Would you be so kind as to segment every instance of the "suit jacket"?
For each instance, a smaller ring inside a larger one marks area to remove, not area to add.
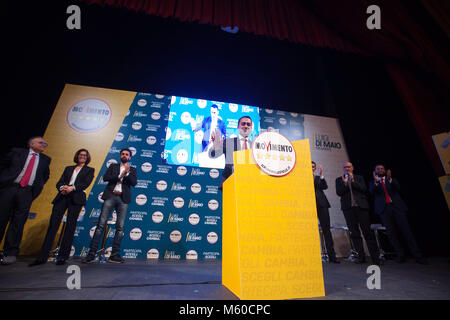
[[[89,187],[94,177],[94,173],[95,169],[87,166],[83,166],[79,172],[73,184],[75,188],[70,194],[72,194],[72,200],[73,204],[80,205],[86,204],[86,194],[84,190]],[[76,165],[71,166],[67,166],[64,170],[62,175],[56,185],[58,192],[52,203],[56,202],[64,196],[59,191],[60,187],[64,185],[69,185],[72,176]]]
[[[212,149],[209,151],[210,157],[215,158],[213,157],[218,157],[223,154],[225,154],[225,159],[226,163],[223,171],[219,185],[219,189],[222,190],[223,184],[229,176],[233,175],[234,169],[234,164],[233,151],[241,151],[241,145],[239,141],[238,137],[231,138],[225,139],[222,148],[217,150]]]
[[[392,205],[397,209],[401,211],[406,211],[407,207],[399,194],[400,186],[398,182],[395,178],[392,178],[392,183],[385,179],[385,184],[387,192],[390,197],[392,201]],[[376,187],[374,180],[372,180],[369,185],[369,189],[370,193],[374,196],[374,209],[375,213],[380,214],[382,213],[386,205],[386,201],[384,189],[380,181]]]
[[[120,168],[120,164],[111,164],[106,172],[103,177],[104,181],[108,182],[108,185],[106,186],[102,196],[102,200],[106,200],[113,196],[113,191],[116,185],[119,180]],[[124,177],[122,181],[122,191],[121,198],[123,202],[127,204],[131,202],[131,192],[130,187],[137,185],[137,179],[136,168],[130,167],[129,175]]]
[[[358,206],[364,209],[369,209],[369,205],[367,199],[367,195],[366,197],[367,190],[363,176],[358,175],[354,175],[354,182],[351,182],[351,184],[353,195],[355,201]],[[351,208],[351,199],[350,188],[348,184],[347,187],[343,181],[342,177],[338,177],[336,180],[336,194],[340,197],[341,207],[342,210],[347,210]]]
[[[317,207],[322,207],[329,208],[331,207],[329,202],[323,190],[326,190],[328,187],[327,183],[325,179],[321,179],[320,176],[314,176],[314,184],[316,199],[316,203]]]
[[[24,167],[29,153],[29,149],[21,148],[12,148],[8,154],[0,159],[0,165],[1,169],[0,174],[0,187],[5,187],[12,184],[19,175]],[[51,158],[40,152],[38,166],[36,171],[36,175],[32,187],[32,193],[33,201],[41,192],[44,185],[49,178],[50,171],[49,167],[51,160]]]
[[[205,150],[209,142],[211,131],[211,120],[212,122],[211,116],[205,118],[202,122],[201,129],[202,129],[204,133],[202,143],[202,152]],[[217,127],[220,131],[225,138],[226,134],[226,126],[224,122],[220,119],[218,119],[217,122]],[[197,128],[199,129],[195,129],[195,132],[196,131],[201,128]]]

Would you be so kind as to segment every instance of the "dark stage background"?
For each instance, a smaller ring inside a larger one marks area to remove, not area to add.
[[[182,22],[109,7],[102,7],[70,1],[27,3],[9,1],[2,4],[2,73],[6,85],[3,95],[1,129],[3,153],[13,146],[24,146],[29,136],[43,135],[65,83],[226,101],[316,115],[335,117],[340,120],[347,148],[356,173],[364,175],[368,184],[375,164],[380,161],[390,168],[402,186],[402,194],[409,207],[409,220],[419,243],[427,255],[448,255],[450,215],[438,181],[423,150],[421,143],[381,61],[372,58],[302,45],[243,33],[229,34],[213,26]],[[66,25],[66,7],[75,3],[81,7],[81,30],[67,30]],[[372,213],[373,223],[380,222]],[[329,181],[330,188],[334,188],[334,181]]]

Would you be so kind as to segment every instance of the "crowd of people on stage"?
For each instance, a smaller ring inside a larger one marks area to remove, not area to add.
[[[374,196],[374,212],[379,215],[397,255],[396,261],[401,263],[406,261],[406,251],[400,240],[401,235],[416,262],[422,264],[428,263],[418,246],[410,229],[406,213],[407,207],[399,194],[400,184],[382,164],[376,164],[368,189],[362,176],[354,173],[354,168],[352,162],[345,162],[343,166],[343,174],[335,179],[336,194],[340,197],[341,208],[349,231],[352,244],[357,257],[354,263],[366,263],[362,235],[366,241],[372,263],[378,265],[382,264],[378,245],[370,226],[369,206],[367,192]],[[0,240],[5,236],[1,261],[2,265],[10,265],[16,262],[24,228],[32,202],[38,197],[49,177],[51,158],[42,153],[47,148],[47,142],[41,137],[33,137],[28,142],[28,148],[14,148],[5,156],[0,159]],[[74,165],[66,166],[56,185],[57,193],[52,202],[53,206],[48,228],[39,255],[29,266],[45,264],[48,260],[50,252],[64,214],[67,210],[67,222],[56,261],[56,265],[64,265],[69,258],[78,217],[86,201],[86,190],[93,181],[95,169],[87,165],[91,162],[90,152],[85,149],[78,149],[73,158]],[[136,168],[128,164],[133,154],[126,148],[120,151],[120,163],[110,165],[102,179],[108,183],[102,195],[104,201],[88,254],[82,259],[82,263],[91,263],[95,261],[98,247],[109,216],[114,209],[117,214],[116,227],[111,254],[107,261],[114,263],[123,263],[124,259],[119,255],[128,205],[131,201],[131,188],[137,184]],[[225,139],[217,127],[208,134],[209,146],[205,144],[211,158],[225,154],[227,161],[220,182],[220,191],[224,182],[233,172],[232,151],[248,149],[252,145],[249,136],[253,129],[251,117],[243,116],[238,121],[238,137]],[[323,165],[312,162],[318,219],[322,230],[329,263],[339,263],[334,248],[333,238],[330,229],[329,202],[324,192],[329,187],[323,175],[324,171]]]

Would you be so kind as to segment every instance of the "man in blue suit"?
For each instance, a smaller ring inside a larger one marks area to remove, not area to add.
[[[191,125],[194,132],[195,132],[201,129],[204,133],[202,141],[202,152],[205,151],[208,145],[212,144],[212,137],[211,133],[213,133],[217,129],[221,134],[223,138],[226,137],[226,126],[219,116],[219,110],[217,105],[213,104],[210,109],[211,115],[203,119],[202,123],[195,128],[195,122],[192,122]]]
[[[370,193],[374,196],[374,212],[379,215],[386,229],[388,237],[394,248],[397,254],[397,261],[401,263],[406,261],[406,256],[404,248],[399,240],[399,236],[395,229],[397,228],[403,236],[410,251],[417,263],[423,264],[427,264],[426,260],[423,256],[418,246],[410,229],[406,214],[407,207],[400,195],[400,186],[398,181],[392,177],[391,169],[386,171],[384,165],[378,164],[375,168],[373,175],[374,179],[370,182],[369,189]]]

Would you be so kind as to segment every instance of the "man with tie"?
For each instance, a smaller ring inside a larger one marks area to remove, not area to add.
[[[343,168],[344,174],[336,179],[336,194],[340,197],[341,207],[348,227],[350,232],[350,237],[353,243],[355,249],[358,254],[358,258],[354,263],[365,263],[365,255],[360,228],[366,241],[373,264],[380,265],[381,263],[379,255],[379,250],[373,233],[370,228],[369,205],[366,196],[367,189],[363,177],[359,175],[353,174],[354,166],[349,162],[345,162]]]
[[[104,201],[96,228],[90,246],[89,254],[82,260],[82,263],[93,263],[110,213],[115,209],[117,214],[116,229],[113,241],[111,256],[109,257],[108,262],[115,263],[124,263],[125,261],[120,255],[120,246],[124,233],[124,224],[129,203],[131,202],[131,187],[137,185],[137,179],[136,168],[129,164],[132,154],[130,150],[126,148],[120,151],[120,164],[112,163],[104,175],[103,180],[108,183],[103,193],[102,198]]]
[[[213,104],[210,109],[210,116],[204,118],[202,122],[198,125],[192,118],[191,123],[192,131],[196,132],[203,129],[202,148],[202,152],[206,150],[208,146],[212,145],[212,137],[211,133],[216,131],[217,128],[223,137],[227,136],[226,135],[226,126],[225,124],[219,115],[219,108],[217,104]]]
[[[374,179],[370,182],[369,189],[370,193],[374,196],[374,212],[379,215],[386,229],[388,237],[397,254],[397,262],[402,263],[406,261],[406,256],[404,248],[399,240],[399,236],[395,229],[398,229],[403,236],[408,247],[416,262],[422,264],[427,264],[427,260],[423,256],[418,246],[410,229],[406,214],[407,207],[400,195],[400,186],[398,181],[392,177],[391,169],[386,171],[384,165],[378,164],[375,168],[373,175]]]
[[[323,166],[319,164],[317,168],[319,172],[319,175],[314,175],[316,168],[316,163],[312,160],[312,167],[314,180],[314,184],[316,200],[316,204],[318,217],[320,224],[324,237],[326,247],[330,263],[341,263],[337,259],[335,254],[334,245],[330,228],[330,219],[329,212],[330,204],[323,190],[329,189],[327,183],[323,175]]]
[[[213,132],[212,131],[213,148],[210,149],[209,156],[212,158],[218,157],[225,153],[225,162],[226,162],[219,185],[219,190],[222,190],[223,184],[226,179],[234,172],[234,165],[233,152],[252,148],[251,147],[251,142],[249,137],[253,129],[253,122],[249,116],[242,116],[238,121],[238,127],[239,133],[238,137],[224,139],[224,135],[223,137],[217,129]]]
[[[3,248],[4,254],[2,261],[2,265],[8,265],[16,262],[16,257],[19,253],[19,248],[22,238],[24,226],[27,220],[29,211],[33,200],[40,194],[49,177],[50,172],[49,166],[52,159],[42,153],[47,146],[46,141],[40,136],[29,139],[28,144],[29,148],[14,148],[5,156],[0,159],[0,241],[3,237],[9,221],[10,223],[6,235]]]

